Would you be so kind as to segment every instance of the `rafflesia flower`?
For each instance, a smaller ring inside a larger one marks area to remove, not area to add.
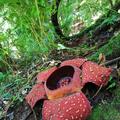
[[[91,107],[90,103],[87,98],[82,92],[81,90],[85,85],[85,84],[90,82],[95,84],[95,85],[99,86],[103,85],[103,86],[107,85],[108,80],[112,70],[109,68],[104,67],[100,66],[95,63],[85,60],[87,59],[82,59],[78,58],[78,59],[69,60],[62,62],[60,66],[58,67],[53,67],[46,71],[44,71],[38,74],[36,83],[33,87],[32,89],[26,97],[26,100],[31,107],[32,109],[38,101],[42,99],[44,100],[42,111],[42,116],[43,120],[84,120],[90,115],[91,111]]]

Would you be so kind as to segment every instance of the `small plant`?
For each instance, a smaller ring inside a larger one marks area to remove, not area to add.
[[[110,90],[116,87],[116,83],[115,79],[111,76],[109,80],[109,86],[105,89]]]

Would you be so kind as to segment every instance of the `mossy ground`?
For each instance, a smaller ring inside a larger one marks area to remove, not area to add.
[[[116,89],[112,91],[112,94],[114,94],[114,98],[112,98],[112,100],[108,102],[109,101],[101,101],[103,102],[98,104],[94,107],[93,107],[91,116],[87,119],[90,120],[120,120],[120,84],[118,84]]]

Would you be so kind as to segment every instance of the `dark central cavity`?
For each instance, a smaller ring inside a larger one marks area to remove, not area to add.
[[[48,79],[46,83],[47,88],[51,89],[49,90],[54,90],[60,88],[64,86],[67,86],[71,81],[73,77],[74,73],[74,68],[71,66],[64,66],[60,68],[53,72]]]

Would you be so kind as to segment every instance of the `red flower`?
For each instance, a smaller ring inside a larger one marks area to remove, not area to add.
[[[43,116],[43,120],[84,120],[87,118],[91,111],[91,107],[89,102],[85,95],[81,92],[81,90],[84,86],[86,83],[91,82],[99,86],[103,85],[104,86],[106,85],[109,79],[110,74],[112,70],[109,68],[102,67],[98,65],[95,63],[88,61],[84,59],[81,59],[77,58],[79,59],[68,60],[61,63],[60,67],[53,67],[46,71],[39,73],[37,77],[37,81],[36,85],[34,85],[32,89],[26,97],[26,99],[30,106],[33,108],[38,101],[42,99],[46,99],[43,104],[42,115]]]

